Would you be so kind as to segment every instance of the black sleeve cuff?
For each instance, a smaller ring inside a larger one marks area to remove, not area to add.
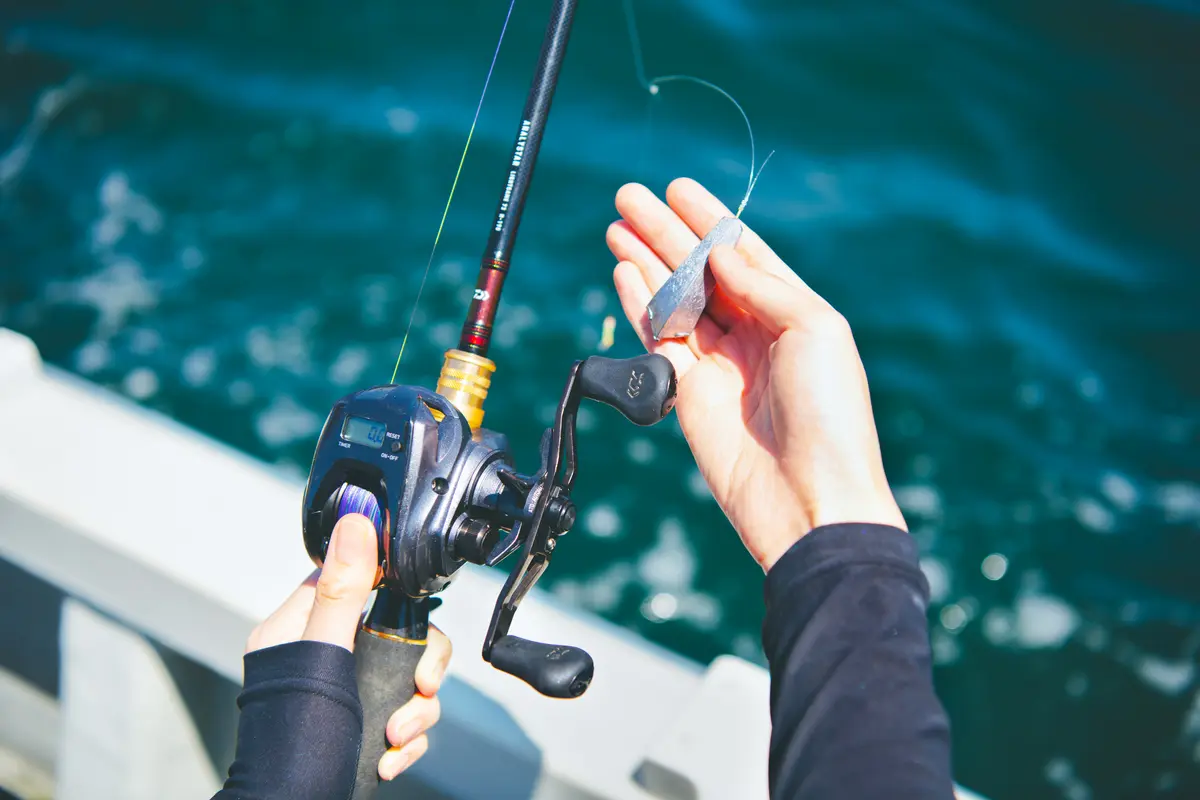
[[[279,694],[292,692],[320,696],[341,706],[356,718],[361,726],[362,712],[357,690],[355,657],[351,652],[342,647],[324,642],[302,640],[274,646],[249,653],[244,656],[244,688],[238,699],[239,708],[244,708],[262,693]]]
[[[764,587],[766,610],[763,633],[765,653],[769,656],[777,647],[778,632],[794,626],[796,615],[815,612],[818,594],[811,590],[814,583],[831,572],[851,566],[875,566],[894,570],[913,581],[921,596],[924,605],[928,604],[928,584],[919,567],[919,552],[915,541],[909,533],[894,526],[870,523],[838,523],[815,528],[792,546],[771,568],[766,577]],[[782,613],[791,619],[787,622],[778,619]]]
[[[226,782],[213,800],[308,800],[349,797],[354,785],[362,734],[363,714],[357,691],[355,656],[343,647],[322,642],[298,641],[251,652],[244,657],[245,682],[237,703],[241,710],[235,759]]]

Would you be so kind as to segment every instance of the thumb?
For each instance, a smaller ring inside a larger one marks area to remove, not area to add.
[[[806,309],[811,307],[812,297],[808,296],[796,286],[767,271],[750,266],[740,253],[728,246],[717,246],[710,254],[709,264],[717,284],[728,298],[767,328],[776,337],[786,329],[798,326]]]
[[[378,547],[375,527],[367,518],[359,514],[349,514],[339,520],[334,529],[326,557],[317,582],[312,609],[302,639],[332,643],[351,651],[364,606],[374,586],[378,566]]]

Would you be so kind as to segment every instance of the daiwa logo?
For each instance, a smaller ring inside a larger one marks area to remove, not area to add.
[[[645,372],[640,373],[633,369],[628,384],[627,393],[628,397],[632,399],[637,397],[640,393],[644,380]]]

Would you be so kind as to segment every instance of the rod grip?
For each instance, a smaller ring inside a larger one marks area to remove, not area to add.
[[[372,800],[376,795],[380,781],[378,774],[378,762],[389,747],[386,734],[386,724],[392,714],[416,694],[415,671],[426,646],[424,641],[405,640],[360,627],[355,640],[355,649],[358,691],[363,711],[364,725],[355,785],[352,800]]]

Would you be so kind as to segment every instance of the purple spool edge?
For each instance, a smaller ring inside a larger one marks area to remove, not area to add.
[[[350,484],[345,484],[337,509],[337,516],[339,520],[348,514],[357,513],[365,516],[372,521],[375,527],[377,534],[382,533],[383,517],[377,499],[374,494],[360,487]]]

